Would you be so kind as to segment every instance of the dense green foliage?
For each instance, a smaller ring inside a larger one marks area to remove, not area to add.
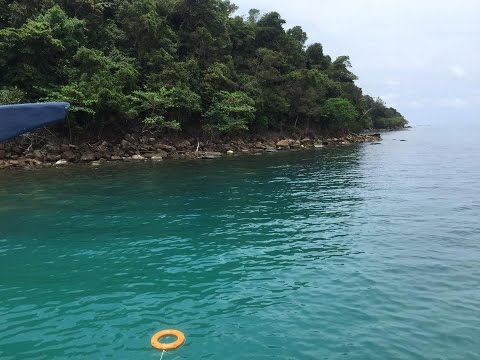
[[[333,60],[323,53],[322,44],[316,43],[306,46],[307,34],[298,26],[285,30],[285,22],[276,11],[262,15],[253,8],[246,17],[234,16],[237,7],[228,1],[214,0],[0,0],[0,103],[47,101],[67,101],[72,104],[71,119],[77,131],[98,133],[107,129],[114,132],[127,127],[147,126],[154,130],[204,131],[213,135],[249,130],[268,129],[314,128],[332,132],[358,131],[368,127],[393,127],[406,125],[406,121],[396,110],[386,107],[384,103],[362,94],[362,90],[355,84],[356,76],[350,71],[351,65],[347,55]]]

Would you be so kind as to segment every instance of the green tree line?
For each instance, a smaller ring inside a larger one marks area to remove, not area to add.
[[[100,134],[105,131],[115,132],[127,128],[147,127],[152,131],[201,131],[212,135],[265,129],[280,130],[313,128],[332,133],[356,132],[366,128],[398,127],[406,125],[406,120],[395,109],[386,107],[382,101],[363,94],[355,82],[358,78],[352,73],[349,57],[344,55],[334,59],[324,53],[321,43],[307,44],[307,35],[300,26],[285,29],[285,20],[276,12],[262,14],[253,8],[247,16],[235,16],[237,7],[229,1],[219,0],[0,0],[0,103],[11,103],[45,101],[66,101],[72,104],[69,122],[77,133]]]

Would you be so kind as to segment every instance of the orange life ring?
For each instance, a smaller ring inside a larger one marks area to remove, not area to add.
[[[167,329],[169,330],[163,330],[158,332],[152,336],[151,341],[151,345],[156,349],[165,351],[177,349],[179,347],[185,342],[185,335],[181,332],[177,330]],[[178,338],[174,342],[170,343],[162,343],[158,340],[166,336],[172,336]]]

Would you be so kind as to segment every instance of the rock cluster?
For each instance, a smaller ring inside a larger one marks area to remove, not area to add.
[[[269,152],[318,148],[328,145],[339,145],[363,142],[377,142],[381,139],[380,134],[368,135],[351,134],[340,138],[323,138],[307,137],[293,138],[278,136],[267,136],[250,139],[235,139],[211,141],[198,141],[194,139],[164,139],[128,134],[118,141],[110,141],[102,140],[92,144],[87,142],[79,144],[71,144],[66,141],[49,141],[43,144],[33,142],[24,136],[5,143],[0,143],[0,169],[9,168],[27,168],[41,166],[57,166],[75,163],[89,163],[97,165],[107,161],[161,161],[166,158],[179,159],[211,159],[226,155]]]

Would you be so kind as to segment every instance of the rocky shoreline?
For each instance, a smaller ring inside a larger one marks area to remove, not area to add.
[[[299,137],[275,135],[271,134],[248,139],[242,138],[199,141],[194,138],[158,138],[141,135],[126,134],[123,138],[113,141],[101,140],[94,143],[83,142],[79,144],[72,144],[67,140],[51,139],[47,141],[39,139],[35,136],[26,135],[0,144],[0,169],[20,168],[27,169],[39,167],[58,166],[80,163],[95,165],[100,165],[104,162],[131,161],[161,161],[165,159],[212,159],[226,155],[251,154],[270,152],[319,148],[326,146],[368,142],[375,143],[381,140],[380,134],[352,134],[337,138],[323,138],[312,136]]]

